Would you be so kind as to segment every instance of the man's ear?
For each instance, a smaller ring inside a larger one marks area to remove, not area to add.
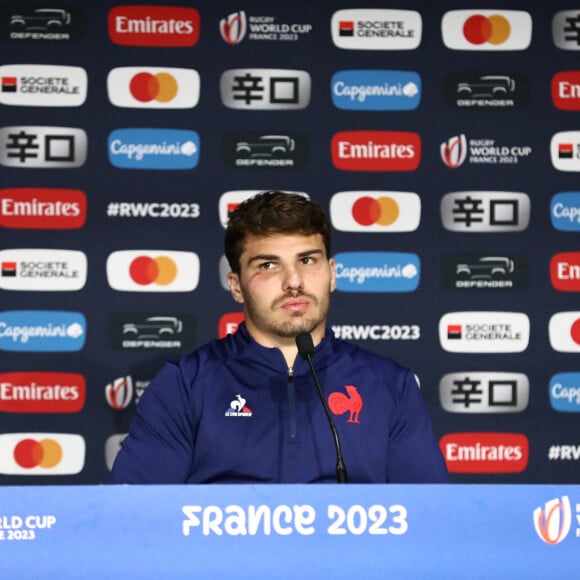
[[[239,275],[233,272],[228,272],[227,278],[231,294],[234,300],[240,304],[244,303],[244,299],[243,294],[240,283]]]
[[[333,292],[336,288],[336,264],[334,258],[330,258],[329,260],[330,272],[331,276],[330,277],[330,292]]]

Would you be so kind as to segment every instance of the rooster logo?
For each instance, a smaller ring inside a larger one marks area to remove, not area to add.
[[[334,392],[329,395],[328,400],[329,409],[336,415],[342,415],[348,411],[349,413],[348,423],[360,423],[359,419],[359,415],[363,405],[363,400],[355,386],[351,385],[345,385],[345,390],[347,391],[347,395],[339,392]]]

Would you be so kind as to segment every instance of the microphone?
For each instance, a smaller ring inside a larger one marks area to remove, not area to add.
[[[301,357],[308,361],[318,392],[321,401],[333,436],[336,452],[337,459],[336,472],[336,477],[337,483],[347,483],[347,472],[342,455],[340,443],[337,431],[333,421],[327,404],[324,397],[312,360],[312,356],[315,350],[312,338],[309,333],[302,333],[296,336],[296,344]]]

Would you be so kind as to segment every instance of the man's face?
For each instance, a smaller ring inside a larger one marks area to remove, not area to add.
[[[264,237],[249,236],[240,260],[240,275],[229,273],[228,279],[232,295],[237,302],[244,304],[245,321],[248,329],[256,341],[265,346],[277,346],[293,342],[295,337],[302,332],[312,333],[315,343],[322,338],[329,306],[330,296],[336,285],[335,260],[327,258],[322,235],[283,234]]]

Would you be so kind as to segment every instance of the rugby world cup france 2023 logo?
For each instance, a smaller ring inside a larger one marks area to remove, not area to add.
[[[567,536],[570,530],[572,521],[572,511],[570,501],[567,495],[560,498],[555,498],[546,502],[543,508],[539,507],[534,510],[533,515],[534,526],[537,534],[544,542],[550,545],[554,545],[563,541]]]

